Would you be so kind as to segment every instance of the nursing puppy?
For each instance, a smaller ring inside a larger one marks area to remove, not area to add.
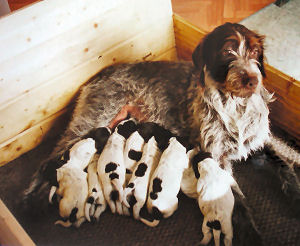
[[[58,187],[56,190],[56,194],[61,197],[59,204],[59,213],[62,218],[67,219],[66,221],[58,221],[54,224],[60,224],[67,227],[71,226],[72,224],[78,227],[85,221],[84,210],[85,203],[88,195],[87,173],[84,170],[93,157],[96,151],[94,139],[89,138],[80,141],[73,146],[70,150],[70,157],[69,161],[57,170],[57,177]],[[51,196],[49,200],[52,200]]]
[[[85,208],[85,215],[86,219],[90,222],[91,221],[91,217],[96,219],[98,221],[100,216],[105,210],[107,206],[107,203],[104,197],[103,191],[97,172],[98,159],[104,148],[110,135],[111,135],[111,130],[107,127],[102,127],[91,130],[85,137],[89,137],[95,140],[95,144],[97,151],[92,160],[89,164],[87,168],[88,178],[88,197],[86,201]]]
[[[126,186],[136,166],[137,162],[141,159],[143,147],[145,142],[143,137],[140,135],[138,131],[134,131],[127,140],[125,145],[124,152],[124,163],[126,171],[126,176],[125,180]]]
[[[274,148],[274,141],[270,141],[269,116],[268,104],[272,99],[272,95],[264,88],[262,80],[265,75],[263,37],[239,24],[227,23],[220,26],[204,37],[193,53],[193,63],[181,62],[144,62],[133,64],[123,64],[107,67],[95,76],[82,87],[72,119],[62,138],[58,143],[49,159],[62,155],[69,147],[76,142],[92,128],[110,125],[118,113],[129,114],[138,120],[145,118],[151,122],[159,123],[178,136],[189,136],[192,143],[199,144],[202,150],[212,153],[212,158],[231,174],[231,163],[236,160],[240,160],[267,144],[282,158],[290,160],[282,148]],[[45,199],[45,191],[49,190],[49,181],[44,172],[51,163],[46,160],[45,164],[37,171],[29,188],[25,191],[24,206],[30,210],[40,210]],[[293,205],[296,211],[300,211],[300,188],[299,181],[296,175],[285,175],[282,182],[293,180],[286,192],[297,200]],[[236,220],[240,231],[247,231],[242,222],[252,220],[242,211]],[[290,165],[300,165],[299,161],[294,161]],[[31,209],[35,204],[37,209]],[[293,172],[292,167],[288,172]],[[280,146],[285,145],[280,142]]]
[[[89,222],[91,221],[91,217],[96,219],[98,221],[100,216],[105,210],[107,206],[107,203],[104,197],[103,191],[97,172],[97,168],[99,156],[99,154],[95,154],[93,159],[89,164],[87,168],[88,178],[87,177],[88,183],[88,197],[86,201],[85,208],[85,217]]]
[[[148,211],[154,219],[154,221],[150,222],[142,218],[141,221],[150,226],[156,226],[161,219],[166,218],[170,216],[177,210],[178,204],[178,200],[177,195],[180,189],[180,185],[182,176],[184,169],[188,167],[188,158],[186,152],[186,148],[175,138],[177,137],[172,137],[169,141],[169,145],[162,154],[161,158],[158,165],[153,174],[150,181],[149,193],[147,201],[147,207]]]
[[[141,160],[137,163],[136,167],[133,171],[132,176],[127,186],[124,191],[124,197],[123,202],[128,208],[132,207],[133,211],[133,216],[136,220],[140,220],[140,211],[146,201],[149,183],[149,180],[159,161],[161,154],[161,152],[158,147],[156,142],[155,137],[151,137],[149,141],[144,144]]]
[[[129,119],[130,120],[125,120],[119,123],[112,134],[109,138],[99,158],[97,168],[98,174],[103,188],[104,196],[113,214],[114,213],[123,214],[122,203],[124,183],[125,183],[125,177],[124,154],[124,149],[126,140],[136,129],[136,124],[133,120]]]
[[[142,207],[144,208],[146,197],[147,199],[147,194],[149,182],[149,178],[150,178],[154,167],[156,167],[158,163],[157,157],[161,155],[161,154],[165,149],[168,146],[169,140],[173,135],[171,132],[160,125],[156,123],[150,122],[145,122],[143,123],[139,123],[137,127],[137,131],[138,135],[144,140],[144,143],[148,143],[147,146],[144,145],[142,156],[143,162],[140,160],[138,165],[132,175],[130,183],[129,187],[127,186],[126,194],[124,196],[125,201],[123,201],[125,207],[123,207],[123,212],[126,211],[133,213],[134,218],[139,219],[140,216],[139,213]],[[137,191],[136,189],[137,185],[132,185],[131,183],[139,183]],[[144,215],[148,215],[147,210],[144,209],[145,212]]]

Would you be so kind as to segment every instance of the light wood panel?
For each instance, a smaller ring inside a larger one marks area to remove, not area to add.
[[[24,230],[2,201],[0,198],[0,245],[19,246],[34,246],[35,244]]]
[[[173,12],[181,16],[185,19],[197,26],[206,31],[210,31],[217,26],[225,23],[226,22],[238,22],[256,12],[262,8],[275,1],[273,0],[211,0],[172,0]]]
[[[59,0],[44,0],[0,20],[0,48],[4,51],[0,57],[0,147],[1,165],[9,161],[34,147],[42,140],[43,136],[55,121],[55,115],[68,105],[82,84],[104,67],[114,63],[125,62],[133,62],[139,60],[168,59],[174,59],[176,55],[171,4],[169,0],[155,0],[151,1],[143,0],[122,0],[108,1],[90,0],[87,5],[87,1]],[[11,32],[5,32],[9,26],[17,27]],[[38,132],[39,127],[46,129]],[[30,133],[34,136],[30,139]],[[77,14],[82,16],[77,18]]]

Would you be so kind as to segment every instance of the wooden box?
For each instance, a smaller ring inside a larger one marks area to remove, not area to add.
[[[101,0],[82,1],[78,0],[44,0],[0,19],[0,167],[35,147],[46,137],[49,130],[58,127],[60,121],[68,110],[72,101],[81,85],[101,69],[114,63],[131,62],[146,60],[172,60],[181,59],[190,60],[192,51],[206,33],[173,14],[170,0],[115,0],[111,1]],[[295,80],[267,65],[267,78],[265,82],[268,89],[275,92],[278,99],[273,105],[271,115],[272,121],[280,126],[297,139],[300,140],[300,82]],[[11,226],[17,223],[7,210],[1,208],[0,215],[0,244],[27,244],[32,243],[22,228]]]

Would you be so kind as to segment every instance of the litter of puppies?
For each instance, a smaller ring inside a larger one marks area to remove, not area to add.
[[[170,217],[178,208],[178,194],[181,189],[187,196],[197,199],[200,209],[204,216],[202,229],[204,236],[201,243],[205,245],[209,243],[213,232],[215,244],[219,244],[219,237],[221,230],[225,235],[225,245],[231,245],[232,237],[231,217],[226,216],[232,214],[234,199],[232,195],[231,186],[236,185],[232,176],[220,168],[218,164],[210,158],[208,153],[201,152],[198,147],[192,148],[184,138],[176,136],[156,123],[139,123],[131,118],[120,122],[112,132],[106,127],[94,129],[70,149],[67,156],[59,160],[60,164],[56,171],[55,179],[49,195],[49,202],[51,202],[55,194],[59,204],[59,215],[63,218],[55,223],[67,227],[72,226],[79,227],[84,221],[99,220],[101,214],[109,207],[112,213],[117,213],[121,215],[131,215],[136,219],[151,227],[157,226],[162,219]],[[214,207],[215,211],[206,210],[206,207]],[[205,190],[205,187],[210,187],[210,190]],[[61,165],[62,160],[66,163]],[[221,212],[225,209],[226,213]]]

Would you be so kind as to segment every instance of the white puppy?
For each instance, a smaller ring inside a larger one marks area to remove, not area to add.
[[[176,210],[178,206],[178,200],[177,195],[180,189],[180,185],[184,169],[188,167],[188,158],[186,153],[186,149],[174,136],[169,140],[169,144],[162,154],[161,158],[157,167],[152,176],[150,181],[149,194],[147,202],[147,207],[148,211],[153,217],[154,221],[150,224],[149,221],[142,219],[140,220],[150,226],[156,226],[161,218],[166,218],[172,215]]]
[[[161,155],[161,152],[158,147],[154,136],[148,142],[144,144],[141,160],[137,164],[134,170],[131,178],[127,186],[124,191],[124,195],[123,202],[128,208],[132,206],[133,210],[133,215],[136,220],[140,219],[139,213],[146,201],[149,182],[150,177],[157,166]]]
[[[84,208],[85,204],[88,194],[87,173],[83,171],[91,160],[94,155],[96,151],[95,145],[95,141],[90,138],[79,141],[70,149],[70,158],[67,163],[58,169],[57,170],[57,181],[59,185],[56,191],[57,195],[63,198],[59,202],[59,213],[62,218],[67,218],[67,221],[63,221],[59,220],[54,224],[60,224],[67,227],[73,224],[78,227],[85,221],[84,212]],[[52,196],[48,199],[52,200]]]
[[[200,244],[207,245],[210,241],[212,237],[212,230],[216,246],[220,246],[220,235],[221,231],[225,234],[224,241],[225,246],[232,245],[233,232],[231,218],[232,220],[232,214],[234,203],[234,197],[231,188],[233,186],[237,186],[236,182],[229,173],[219,167],[218,163],[211,158],[206,158],[198,162],[198,170],[200,177],[197,182],[198,204],[200,209],[204,216],[202,227],[202,231],[204,236]],[[203,156],[203,152],[198,154]]]
[[[125,120],[119,123],[115,130],[109,138],[99,158],[97,168],[99,178],[102,184],[105,199],[106,199],[113,214],[116,212],[121,215],[123,214],[122,204],[123,192],[123,188],[125,181],[124,151],[125,143],[126,139],[136,130],[136,124],[130,118],[129,120]]]

